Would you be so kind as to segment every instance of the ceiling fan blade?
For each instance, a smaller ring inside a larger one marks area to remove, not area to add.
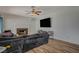
[[[40,15],[38,12],[37,15]]]
[[[38,13],[42,13],[42,11],[37,11]]]
[[[26,12],[26,14],[31,14],[31,12]]]

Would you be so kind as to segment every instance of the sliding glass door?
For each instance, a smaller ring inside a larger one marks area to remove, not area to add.
[[[4,32],[3,31],[3,17],[0,17],[0,33]]]

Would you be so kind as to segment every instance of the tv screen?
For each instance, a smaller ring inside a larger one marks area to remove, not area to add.
[[[40,27],[51,27],[51,19],[50,18],[47,18],[40,20]]]

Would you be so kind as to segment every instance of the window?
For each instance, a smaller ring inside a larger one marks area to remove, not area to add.
[[[0,17],[0,33],[4,32],[3,31],[3,17]]]

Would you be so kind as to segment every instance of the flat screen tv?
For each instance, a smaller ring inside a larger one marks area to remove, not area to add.
[[[51,27],[51,18],[44,18],[46,19],[41,19],[40,22],[40,27]]]

